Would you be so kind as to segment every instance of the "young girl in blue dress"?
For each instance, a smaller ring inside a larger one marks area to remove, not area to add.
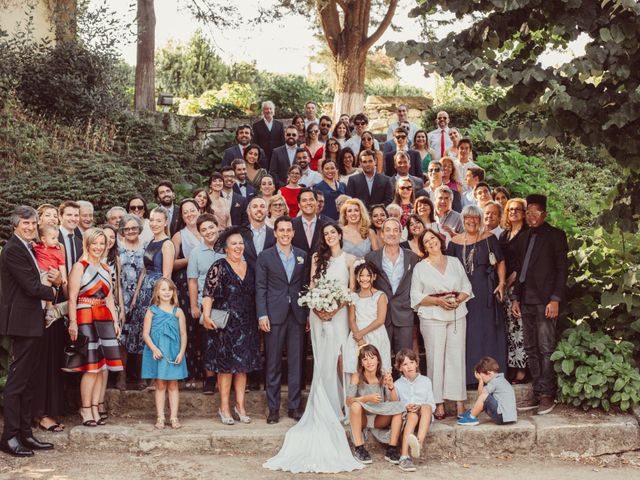
[[[183,312],[178,306],[177,287],[170,279],[161,278],[155,283],[151,304],[144,317],[143,336],[145,343],[142,358],[142,379],[156,379],[155,397],[157,414],[156,428],[163,429],[165,425],[165,393],[168,389],[171,427],[175,429],[181,428],[178,418],[179,394],[178,381],[186,378],[188,374],[186,364],[184,360],[187,342],[186,320]]]

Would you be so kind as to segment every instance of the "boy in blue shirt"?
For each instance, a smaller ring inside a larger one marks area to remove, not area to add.
[[[499,373],[499,366],[497,361],[491,357],[483,357],[475,367],[475,377],[478,381],[478,397],[472,409],[464,412],[460,417],[457,423],[464,426],[474,426],[479,424],[478,415],[484,410],[494,423],[500,425],[517,421],[517,413],[515,393],[510,383],[505,379],[504,374]]]

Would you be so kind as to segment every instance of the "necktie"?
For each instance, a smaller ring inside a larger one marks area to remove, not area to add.
[[[445,153],[445,131],[443,128],[441,131],[441,137],[440,141],[441,145],[440,151],[440,155],[441,159],[444,155]]]
[[[77,260],[76,255],[76,251],[74,239],[74,235],[73,233],[69,233],[68,235],[70,247],[70,255],[71,265],[75,264]]]
[[[312,226],[312,222],[308,222],[306,223],[305,224],[305,231],[308,244],[310,248],[312,245],[313,233]]]
[[[518,279],[520,283],[524,283],[526,279],[527,272],[531,257],[537,234],[534,233],[531,237],[530,241],[527,248],[525,255],[521,272]]]

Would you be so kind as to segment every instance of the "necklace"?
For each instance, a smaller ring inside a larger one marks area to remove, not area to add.
[[[463,253],[463,263],[465,270],[469,275],[473,275],[475,267],[474,263],[475,257],[475,253],[479,235],[476,233],[476,240],[468,254],[467,253],[467,235],[465,232],[464,236]]]

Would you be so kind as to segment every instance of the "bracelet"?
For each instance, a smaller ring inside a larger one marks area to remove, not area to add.
[[[387,388],[389,391],[393,391],[395,388],[395,386],[390,386],[392,387],[387,387]]]

